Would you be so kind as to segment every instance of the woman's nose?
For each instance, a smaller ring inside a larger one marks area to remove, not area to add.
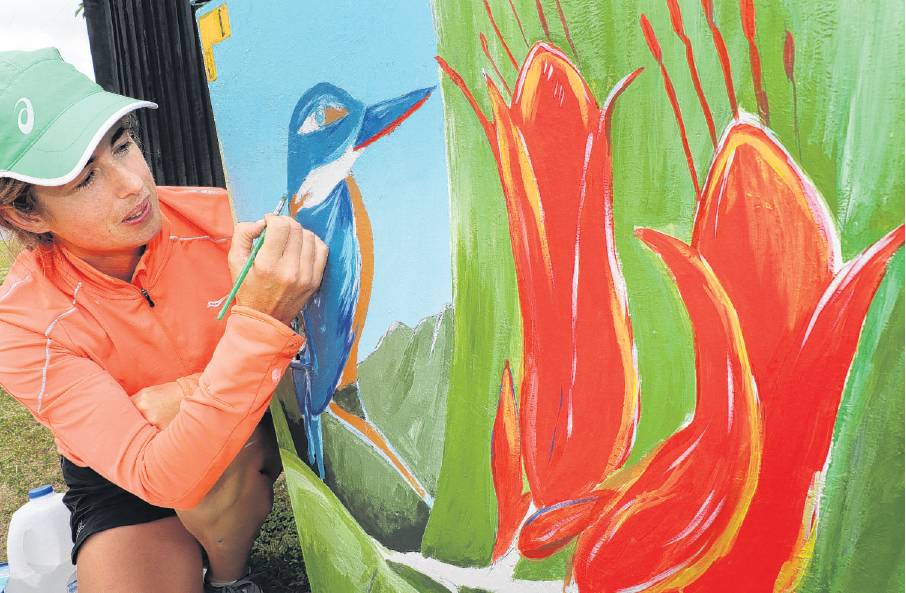
[[[117,162],[112,165],[112,180],[115,186],[118,197],[130,197],[140,192],[143,186],[143,179],[139,171],[128,162]]]

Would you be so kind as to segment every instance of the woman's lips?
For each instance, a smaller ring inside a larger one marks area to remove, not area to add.
[[[122,220],[123,223],[132,225],[141,223],[147,218],[150,212],[150,200],[146,197],[141,203],[141,204],[131,211],[127,217]]]

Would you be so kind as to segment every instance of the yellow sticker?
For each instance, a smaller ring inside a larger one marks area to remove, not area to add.
[[[231,31],[227,6],[225,3],[200,17],[199,22],[199,30],[207,79],[210,83],[217,78],[217,73],[213,50],[213,46],[231,36]]]

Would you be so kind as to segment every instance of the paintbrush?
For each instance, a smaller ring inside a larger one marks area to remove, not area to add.
[[[263,243],[266,233],[266,227],[254,241],[249,255],[222,307],[217,317],[218,321],[222,319],[231,305],[241,285],[245,279],[253,263],[255,258]],[[279,203],[272,213],[275,216],[279,215],[287,202],[288,196],[284,194]]]

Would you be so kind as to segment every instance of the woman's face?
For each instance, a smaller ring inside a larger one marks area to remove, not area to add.
[[[89,262],[121,257],[138,258],[144,247],[160,230],[161,218],[155,185],[150,170],[129,129],[118,124],[108,131],[79,175],[67,185],[56,187],[35,186],[34,193],[41,221],[53,235],[55,242],[70,249],[74,254]]]

